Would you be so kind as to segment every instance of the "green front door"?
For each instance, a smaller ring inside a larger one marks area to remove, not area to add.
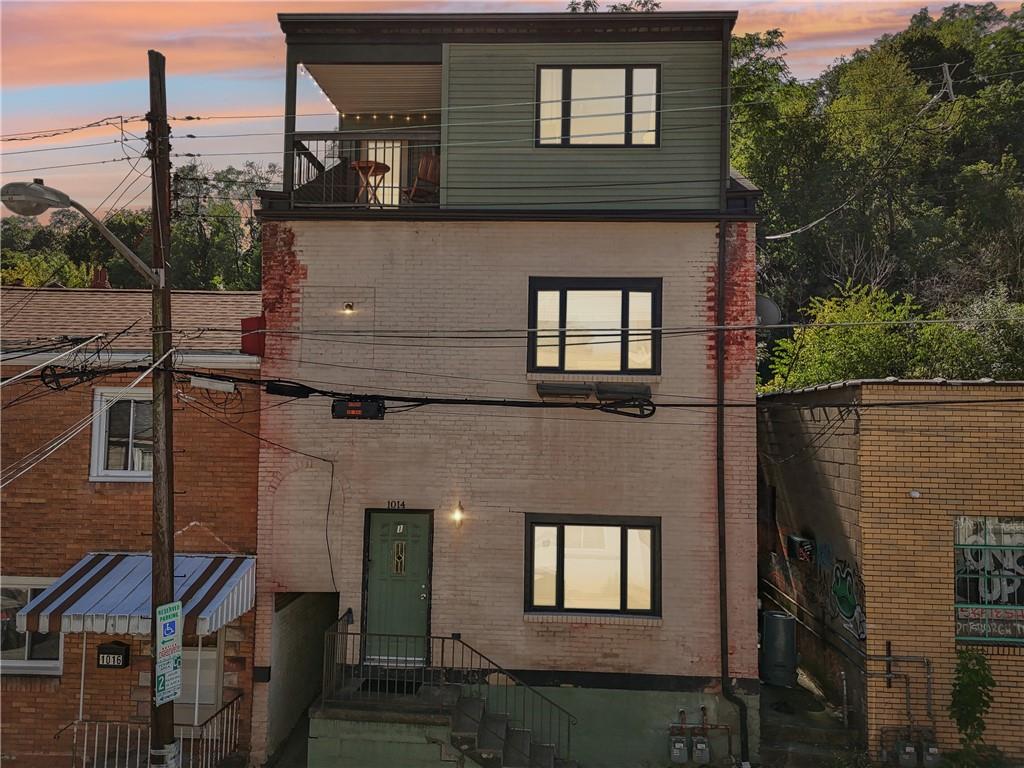
[[[366,623],[367,640],[363,659],[371,663],[378,661],[392,665],[406,663],[416,665],[426,663],[430,596],[430,514],[425,512],[383,511],[370,513],[370,520],[367,570]]]

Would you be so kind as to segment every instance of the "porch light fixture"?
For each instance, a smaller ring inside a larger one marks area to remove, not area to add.
[[[354,302],[345,302],[343,305],[343,314],[348,315],[354,314],[355,309],[354,308]]]
[[[464,518],[464,509],[460,499],[451,517],[454,523],[457,528],[461,528]]]

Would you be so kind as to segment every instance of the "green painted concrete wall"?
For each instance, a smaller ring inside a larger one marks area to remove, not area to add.
[[[579,722],[573,730],[572,755],[583,768],[650,768],[670,766],[668,728],[670,723],[677,721],[679,708],[686,710],[688,722],[699,722],[701,705],[708,707],[708,722],[729,724],[733,729],[733,753],[739,758],[738,722],[734,707],[717,695],[696,692],[680,693],[657,691],[608,690],[562,687],[538,689],[544,694],[576,716]],[[758,696],[743,696],[748,705],[752,757],[757,757],[759,742]],[[724,758],[728,753],[725,731],[711,737],[712,758]]]
[[[443,206],[464,208],[489,207],[484,203],[521,203],[524,208],[557,201],[556,208],[660,209],[718,209],[720,113],[721,44],[711,40],[643,43],[507,44],[449,44],[444,47],[443,101],[448,107],[442,141],[446,148],[442,160]],[[536,67],[541,64],[662,65],[661,146],[628,148],[534,147],[536,83]],[[496,105],[481,109],[465,109],[480,105]]]
[[[314,717],[310,719],[307,768],[415,768],[452,768],[454,761],[443,759],[441,746],[427,740],[432,738],[449,745],[449,727],[416,723],[373,722],[357,720]]]
[[[552,700],[574,714],[579,720],[572,733],[572,757],[584,768],[669,768],[669,724],[678,720],[678,709],[686,709],[688,722],[698,722],[702,705],[707,706],[709,722],[733,726],[733,752],[739,758],[739,743],[735,708],[715,694],[615,690],[560,687],[538,689]],[[310,720],[308,768],[450,768],[453,764],[436,743],[428,743],[428,737],[449,743],[449,728],[439,725],[342,720],[316,716]],[[752,759],[758,756],[759,738],[758,696],[744,696],[748,704]],[[719,765],[728,755],[725,732],[721,731],[711,737],[712,756]],[[490,711],[502,711],[505,691],[496,685],[490,690],[489,707]]]

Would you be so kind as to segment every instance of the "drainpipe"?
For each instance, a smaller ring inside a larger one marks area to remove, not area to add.
[[[722,51],[721,72],[723,100],[720,141],[720,218],[718,228],[718,255],[717,260],[715,349],[716,353],[716,474],[717,510],[721,687],[724,698],[736,707],[739,722],[740,752],[742,764],[749,765],[749,740],[746,703],[733,691],[729,671],[729,645],[727,567],[725,441],[725,412],[726,298],[727,256],[726,234],[727,230],[727,194],[730,174],[729,143],[730,110],[731,24],[723,19],[722,30]]]

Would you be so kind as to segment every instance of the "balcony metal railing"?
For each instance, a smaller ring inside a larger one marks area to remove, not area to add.
[[[381,703],[388,699],[417,700],[423,687],[439,688],[453,684],[460,687],[464,695],[483,698],[488,710],[508,715],[511,726],[529,730],[534,741],[553,746],[558,757],[567,760],[571,758],[573,726],[578,722],[571,713],[462,640],[459,636],[422,636],[351,632],[336,624],[326,633],[322,707]]]
[[[392,209],[410,207],[438,207],[440,191],[440,133],[429,131],[403,131],[394,133],[370,132],[364,134],[342,133],[295,133],[293,141],[293,171],[290,190],[292,206],[323,206],[378,209]]]
[[[72,768],[144,768],[149,766],[150,727],[148,723],[106,720],[83,720],[69,722],[56,733],[55,740],[69,739],[71,743]],[[183,768],[214,768],[237,751],[239,743],[239,724],[242,696],[238,695],[225,704],[200,725],[174,724],[174,734],[179,748],[177,764]]]

